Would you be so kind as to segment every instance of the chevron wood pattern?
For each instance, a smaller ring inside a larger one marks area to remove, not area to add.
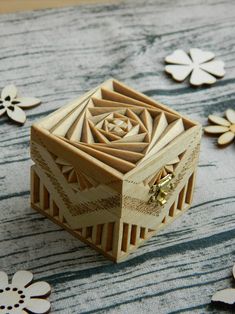
[[[31,201],[34,208],[113,261],[118,262],[122,261],[139,246],[185,211],[191,205],[200,144],[201,128],[199,124],[188,119],[182,115],[113,79],[110,79],[95,89],[45,118],[32,126],[31,133],[31,155],[35,164],[32,168],[31,191]],[[170,191],[160,191],[165,198],[164,203],[150,202],[150,189],[160,184],[169,174],[173,176]]]

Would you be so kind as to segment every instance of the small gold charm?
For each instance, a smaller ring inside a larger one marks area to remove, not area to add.
[[[149,203],[155,202],[161,205],[164,205],[166,202],[166,198],[169,192],[169,190],[173,188],[172,180],[174,176],[173,172],[172,174],[167,175],[163,178],[156,184],[151,187],[149,193],[152,194],[149,200]]]

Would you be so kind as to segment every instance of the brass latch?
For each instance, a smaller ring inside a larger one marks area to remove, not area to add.
[[[164,205],[166,202],[166,197],[171,189],[173,188],[173,184],[171,182],[174,177],[174,173],[166,175],[164,178],[163,178],[156,184],[153,185],[150,189],[149,193],[152,194],[149,200],[149,203],[155,202],[161,204],[159,205]]]

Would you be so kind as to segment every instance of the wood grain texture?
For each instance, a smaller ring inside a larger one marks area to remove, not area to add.
[[[108,0],[65,0],[67,1],[61,0],[39,0],[41,1],[35,0],[0,0],[0,14],[5,13],[6,13],[35,10],[52,8],[69,7],[67,6],[86,4],[93,4],[109,2],[109,3],[114,1],[111,0],[107,1]]]
[[[174,112],[170,112],[170,108],[160,104],[116,80],[110,79],[89,93],[89,98],[85,95],[51,114],[38,122],[33,124],[31,128],[31,157],[35,164],[32,168],[31,181],[31,206],[69,231],[75,236],[79,235],[79,239],[83,240],[115,262],[125,261],[126,257],[161,229],[166,227],[166,223],[170,223],[191,205],[196,168],[200,150],[201,126]],[[169,163],[171,174],[167,174],[165,167]],[[142,145],[141,154],[136,155],[136,146],[140,150]],[[173,166],[174,158],[179,165]],[[176,209],[174,213],[170,213],[172,207]],[[126,145],[123,150],[119,145]]]
[[[235,146],[231,145],[224,150],[216,148],[216,139],[203,136],[194,204],[186,214],[148,242],[125,263],[114,265],[45,218],[34,212],[29,205],[29,182],[30,174],[29,143],[29,131],[32,123],[99,84],[111,76],[206,125],[208,114],[224,112],[228,107],[234,108],[235,65],[234,26],[235,7],[233,1],[208,0],[204,1],[188,0],[178,0],[174,2],[148,1],[143,5],[141,0],[119,4],[74,7],[0,16],[1,51],[0,56],[0,87],[13,82],[25,94],[39,98],[43,101],[41,105],[28,111],[28,119],[24,127],[18,127],[2,116],[0,123],[0,267],[11,275],[18,269],[28,269],[35,273],[36,279],[48,281],[52,286],[52,313],[224,313],[210,304],[211,296],[216,291],[232,286],[231,269],[234,262],[235,227],[234,158]],[[187,82],[178,85],[164,73],[164,58],[177,48],[188,50],[191,46],[212,51],[225,62],[226,76],[209,88],[191,88]]]

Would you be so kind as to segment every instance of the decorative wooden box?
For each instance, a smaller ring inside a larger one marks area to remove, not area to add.
[[[31,155],[35,164],[31,169],[31,197],[32,207],[59,225],[115,262],[123,260],[140,245],[183,213],[191,205],[195,179],[195,174],[199,153],[201,133],[201,126],[176,112],[115,80],[111,79],[78,99],[56,111],[32,126],[31,133]]]

